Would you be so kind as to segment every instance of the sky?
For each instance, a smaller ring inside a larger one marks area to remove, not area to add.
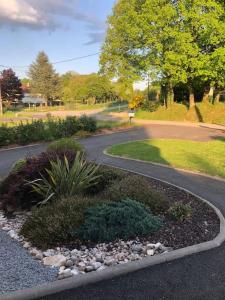
[[[0,0],[0,35],[1,39],[0,54],[0,65],[8,66],[12,67],[18,76],[22,78],[27,76],[27,68],[23,66],[29,66],[35,59],[39,51],[45,51],[51,62],[69,59],[75,57],[79,57],[99,52],[105,36],[107,26],[106,24],[107,16],[111,14],[115,0]],[[75,71],[81,74],[85,74],[93,72],[97,72],[99,68],[98,61],[99,55],[87,58],[78,60],[71,62],[55,65],[56,71],[61,74],[70,71]],[[0,71],[4,68],[0,66]],[[22,68],[17,67],[22,66]]]

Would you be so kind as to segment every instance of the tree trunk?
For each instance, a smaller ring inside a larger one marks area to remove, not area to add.
[[[193,108],[194,106],[195,108],[195,98],[194,91],[192,86],[189,86],[189,109]]]
[[[206,87],[204,91],[203,100],[203,102],[211,102],[211,103],[213,102],[214,86],[215,85],[211,85],[207,87]]]
[[[163,85],[161,85],[160,98],[160,99],[163,104],[166,109],[167,107],[167,94],[166,87]]]
[[[171,82],[169,82],[168,87],[168,96],[169,104],[172,105],[174,101],[174,95],[173,86]]]
[[[221,91],[217,90],[219,91],[216,91],[215,97],[213,103],[216,104],[214,103],[219,103],[221,95]]]

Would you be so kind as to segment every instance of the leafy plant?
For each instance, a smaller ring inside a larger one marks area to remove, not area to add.
[[[56,161],[57,159],[64,160],[64,156],[66,156],[68,161],[71,166],[75,158],[75,153],[70,151],[62,151],[52,152],[44,152],[36,157],[30,157],[26,158],[26,163],[16,172],[11,172],[2,182],[0,188],[0,205],[5,211],[9,213],[15,210],[24,209],[29,209],[44,199],[37,193],[32,193],[32,187],[26,184],[25,185],[26,181],[32,181],[40,177],[40,172],[43,176],[47,176],[46,169],[50,167],[50,161]]]
[[[62,139],[55,141],[50,144],[47,149],[49,151],[64,151],[68,150],[76,152],[75,153],[79,151],[80,152],[84,152],[83,146],[79,143],[73,139],[71,138],[62,138]]]
[[[81,196],[76,196],[76,197],[57,200],[44,206],[39,207],[33,210],[31,216],[29,216],[23,225],[20,232],[23,236],[29,240],[33,245],[38,247],[42,249],[47,249],[52,247],[66,245],[70,245],[70,243],[80,243],[72,235],[72,231],[82,225],[84,221],[84,212],[86,208],[96,204],[97,203],[96,199],[92,199]]]
[[[85,115],[83,115],[79,118],[80,130],[81,130],[89,132],[95,132],[97,129],[97,122],[95,118],[89,117]]]
[[[45,205],[50,199],[55,198],[62,198],[75,196],[76,194],[81,192],[91,186],[96,184],[99,177],[99,175],[95,175],[98,168],[98,166],[92,164],[88,164],[83,158],[83,154],[78,152],[74,161],[72,165],[69,165],[67,157],[65,156],[63,161],[57,158],[56,162],[51,160],[50,162],[51,169],[46,169],[47,176],[41,175],[41,178],[31,181],[27,184],[31,185],[34,191],[42,196],[44,200],[40,203]]]
[[[12,167],[11,172],[15,173],[16,172],[17,172],[22,168],[24,167],[26,163],[26,159],[18,159],[20,160],[16,161]]]
[[[119,181],[117,181],[108,187],[103,193],[105,198],[114,201],[119,201],[128,197],[142,203],[150,208],[153,213],[160,213],[168,211],[169,205],[168,201],[163,194],[153,190],[149,183],[147,179],[141,176],[133,175],[129,175],[124,177]]]
[[[192,212],[191,206],[189,204],[179,203],[181,202],[177,202],[173,204],[168,211],[168,213],[171,218],[172,219],[176,221],[182,222],[190,217],[190,216]]]
[[[125,239],[134,238],[137,236],[145,236],[161,228],[163,224],[161,219],[157,216],[153,216],[149,208],[138,202],[130,199],[126,199],[119,202],[110,202],[87,208],[85,214],[85,220],[84,224],[80,226],[80,228],[74,230],[74,237],[75,237],[83,241],[104,242],[110,242],[117,239]]]

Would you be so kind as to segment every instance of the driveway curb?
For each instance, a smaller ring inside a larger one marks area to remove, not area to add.
[[[160,254],[152,257],[146,257],[139,261],[132,262],[122,265],[115,266],[99,272],[97,271],[77,277],[72,277],[67,279],[59,280],[49,283],[18,291],[0,296],[0,300],[31,300],[55,294],[68,290],[73,289],[102,281],[107,280],[133,272],[159,264],[168,262],[191,255],[219,247],[225,240],[225,219],[220,210],[208,201],[198,195],[193,193],[188,190],[160,179],[138,172],[133,172],[133,173],[157,180],[178,188],[196,197],[200,200],[208,204],[216,213],[220,221],[220,233],[211,241],[206,242],[183,248],[172,251],[164,254]],[[119,169],[131,172],[129,169],[115,167]]]

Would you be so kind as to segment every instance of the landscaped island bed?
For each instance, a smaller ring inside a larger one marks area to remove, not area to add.
[[[185,191],[160,181],[106,166],[97,166],[86,161],[84,157],[84,149],[77,143],[65,139],[49,146],[49,150],[36,157],[26,159],[15,165],[7,178],[0,185],[0,200],[2,211],[0,219],[0,228],[8,233],[10,237],[20,242],[25,249],[35,258],[47,266],[56,266],[58,271],[56,278],[61,279],[94,271],[101,271],[108,267],[126,263],[148,257],[169,252],[173,250],[212,240],[216,237],[220,229],[219,219],[212,207],[193,195]]]
[[[213,141],[203,142],[175,139],[154,139],[130,142],[111,146],[107,151],[109,154],[121,156],[121,157],[137,159],[150,162],[163,164],[168,166],[180,168],[203,173],[214,176],[225,177],[225,138],[219,137]]]

